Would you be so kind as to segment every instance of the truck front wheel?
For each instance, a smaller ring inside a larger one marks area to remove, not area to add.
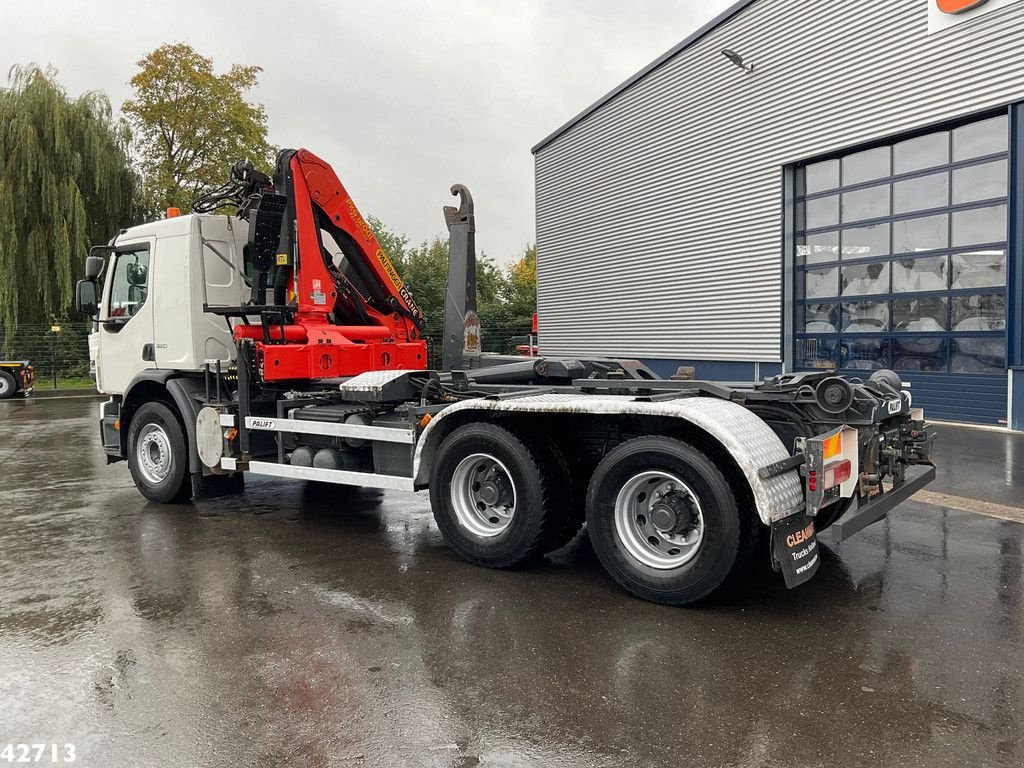
[[[135,413],[129,426],[128,441],[128,466],[134,482],[140,492],[149,500],[162,503],[187,501],[191,490],[188,469],[188,454],[183,429],[174,412],[165,403],[151,402],[143,405]]]
[[[436,522],[447,542],[461,557],[475,564],[497,568],[509,567],[546,552],[553,537],[560,490],[541,464],[542,452],[502,427],[487,423],[473,423],[458,428],[442,442],[432,464],[430,487],[431,505]]]
[[[642,598],[663,604],[682,605],[702,599],[720,588],[748,560],[755,532],[753,525],[742,516],[731,488],[720,470],[703,454],[689,444],[671,438],[658,436],[634,438],[617,446],[604,457],[594,472],[587,494],[587,527],[596,553],[607,571],[623,588]]]

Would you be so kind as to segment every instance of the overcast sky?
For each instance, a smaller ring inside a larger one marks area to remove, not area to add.
[[[233,63],[256,64],[264,69],[253,97],[268,109],[270,141],[282,147],[306,147],[331,163],[365,215],[372,214],[417,242],[445,231],[440,208],[451,201],[447,189],[454,182],[466,183],[476,199],[478,248],[505,263],[534,240],[533,164],[530,147],[730,4],[733,0],[546,0],[314,1],[290,2],[192,0],[115,2],[111,0],[0,0],[0,61],[5,67],[32,62],[55,65],[69,92],[103,89],[117,108],[130,93],[128,82],[143,55],[164,42],[186,42],[213,59],[219,72]]]

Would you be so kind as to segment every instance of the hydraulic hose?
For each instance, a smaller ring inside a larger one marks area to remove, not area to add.
[[[288,283],[291,273],[291,269],[287,267],[277,267],[274,272],[273,295],[273,301],[276,306],[284,306],[287,302],[287,291]]]

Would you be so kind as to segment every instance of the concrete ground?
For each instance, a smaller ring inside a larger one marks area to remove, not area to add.
[[[74,744],[78,766],[121,766],[1018,766],[1024,763],[1024,524],[966,511],[975,501],[1011,519],[1024,504],[1024,437],[943,426],[938,456],[942,477],[929,489],[942,504],[910,501],[888,519],[838,546],[827,546],[816,580],[791,593],[767,573],[745,594],[696,609],[673,609],[640,602],[616,588],[584,545],[547,564],[514,572],[487,571],[461,562],[442,544],[423,495],[368,493],[253,480],[245,496],[180,507],[149,504],[134,490],[124,463],[106,467],[96,444],[96,400],[28,400],[0,402],[0,547],[0,750],[8,743]]]

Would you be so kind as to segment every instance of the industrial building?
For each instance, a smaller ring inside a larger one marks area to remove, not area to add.
[[[865,377],[875,368],[894,367],[931,417],[1024,428],[1024,34],[1024,0],[860,0],[742,0],[535,145],[539,338],[541,353],[640,357],[664,376],[687,364],[702,378],[749,380],[781,372],[830,368]]]

